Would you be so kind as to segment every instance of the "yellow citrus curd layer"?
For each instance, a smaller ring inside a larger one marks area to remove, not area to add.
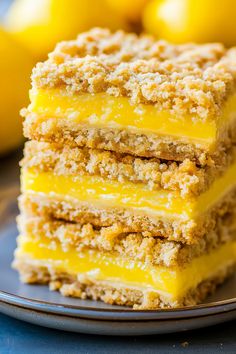
[[[29,110],[37,114],[38,120],[45,121],[49,118],[67,119],[83,126],[99,127],[100,128],[107,127],[113,129],[125,129],[130,131],[146,133],[154,133],[160,135],[164,135],[191,140],[196,140],[199,144],[208,145],[214,144],[217,137],[219,125],[225,120],[229,120],[232,116],[232,112],[236,112],[236,95],[229,98],[219,119],[209,119],[205,121],[194,116],[177,116],[169,111],[159,111],[153,104],[145,104],[133,105],[127,97],[114,97],[105,93],[91,94],[71,95],[62,90],[56,89],[44,90],[46,89],[32,89],[30,94],[31,102]]]
[[[95,206],[121,208],[131,209],[145,213],[162,216],[161,215],[172,217],[192,218],[202,214],[222,197],[228,191],[236,184],[235,176],[236,174],[236,164],[233,164],[221,178],[216,179],[210,188],[205,193],[194,199],[183,199],[178,192],[173,192],[166,190],[151,190],[144,184],[138,184],[127,182],[121,182],[109,180],[98,176],[82,175],[78,176],[64,175],[56,175],[51,172],[39,172],[31,170],[22,170],[22,193],[33,192],[42,193],[53,196],[55,194],[64,199],[71,197],[77,199],[81,202],[91,203]]]
[[[206,254],[194,259],[191,263],[184,268],[170,268],[159,266],[146,265],[139,261],[129,260],[109,254],[104,254],[93,250],[78,252],[72,247],[64,251],[58,242],[51,243],[46,237],[39,240],[35,238],[21,235],[18,239],[18,248],[16,252],[16,257],[24,257],[38,262],[38,264],[45,265],[62,272],[72,275],[83,274],[94,280],[110,282],[137,288],[152,289],[161,293],[173,299],[177,299],[183,296],[190,288],[194,288],[201,282],[210,277],[215,275],[221,269],[235,262],[236,258],[236,243],[232,242],[223,245],[209,254]]]

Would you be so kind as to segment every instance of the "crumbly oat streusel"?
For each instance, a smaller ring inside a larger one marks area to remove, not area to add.
[[[95,227],[91,224],[72,223],[45,217],[32,216],[26,217],[22,216],[18,218],[18,224],[21,234],[32,236],[39,240],[46,237],[50,240],[52,247],[55,242],[59,242],[66,251],[71,246],[79,252],[89,249],[93,249],[97,250],[101,253],[114,254],[126,258],[143,262],[146,264],[160,265],[168,267],[172,267],[177,266],[181,267],[187,265],[193,258],[210,252],[226,242],[235,239],[236,223],[231,223],[234,213],[230,218],[228,214],[219,221],[216,228],[208,233],[195,244],[189,245],[178,242],[171,241],[161,238],[152,236],[148,231],[136,233],[127,232],[119,224],[115,224],[109,227]]]
[[[236,156],[236,148],[233,148],[225,154],[223,154],[219,164],[208,167],[200,167],[188,159],[181,162],[162,160],[154,158],[141,158],[126,154],[121,154],[116,152],[76,147],[65,146],[35,141],[26,142],[24,153],[24,158],[21,162],[21,166],[26,169],[32,168],[40,172],[52,172],[59,175],[95,175],[121,182],[144,183],[152,190],[162,189],[180,192],[182,197],[195,197],[207,190],[213,181],[222,174],[223,174],[231,162],[235,160]]]
[[[33,87],[50,88],[66,87],[67,92],[76,93],[82,93],[87,92],[92,93],[105,92],[114,96],[129,96],[133,103],[149,103],[154,104],[161,110],[172,110],[176,115],[192,114],[203,119],[209,116],[217,117],[227,97],[235,90],[236,78],[236,48],[228,50],[218,43],[199,45],[193,44],[175,45],[162,41],[157,41],[150,36],[131,34],[127,34],[121,31],[113,33],[106,29],[95,28],[78,36],[76,40],[59,43],[46,62],[38,64],[32,73]]]
[[[29,192],[20,196],[20,209],[22,214],[32,215],[36,215],[44,217],[50,217],[66,221],[83,224],[90,223],[97,227],[106,226],[110,226],[114,224],[120,224],[126,232],[147,232],[156,237],[163,237],[169,240],[179,242],[190,244],[196,243],[202,237],[216,228],[221,219],[225,216],[231,217],[236,205],[236,190],[235,188],[227,194],[217,203],[198,219],[170,218],[168,216],[161,218],[156,218],[152,215],[138,213],[134,211],[121,208],[110,208],[100,207],[69,198],[63,199],[56,195],[51,196],[33,192]]]

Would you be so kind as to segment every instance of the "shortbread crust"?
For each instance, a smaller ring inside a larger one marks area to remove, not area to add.
[[[90,128],[81,126],[67,119],[57,119],[49,117],[46,120],[40,121],[35,113],[27,113],[27,110],[23,110],[22,113],[25,118],[23,125],[25,137],[34,140],[70,146],[71,148],[76,147],[87,147],[92,149],[96,149],[120,152],[120,153],[134,155],[138,157],[157,158],[168,160],[181,161],[188,159],[202,166],[209,165],[219,164],[226,151],[236,144],[236,121],[233,121],[228,128],[220,138],[217,144],[212,151],[208,151],[202,146],[198,142],[194,143],[183,138],[175,139],[171,136],[157,136],[151,133],[147,135],[140,133],[123,130],[107,128],[91,127]]]
[[[215,275],[199,284],[196,288],[190,289],[185,296],[177,301],[171,301],[163,296],[153,291],[143,290],[132,288],[128,288],[118,284],[110,285],[103,282],[93,281],[89,278],[83,277],[76,278],[64,273],[57,272],[50,267],[43,265],[35,265],[34,261],[20,257],[15,259],[13,265],[20,273],[21,281],[32,284],[36,283],[41,284],[49,284],[51,290],[60,290],[61,294],[65,296],[77,297],[83,299],[101,300],[109,304],[131,306],[135,309],[144,309],[173,308],[188,306],[192,306],[202,302],[207,296],[215,291],[216,287],[222,283],[235,272],[235,268],[234,264],[224,268]]]
[[[40,217],[36,215],[28,215],[23,213],[18,219],[18,226],[20,233],[27,236],[34,235],[34,238],[39,240],[46,237],[51,241],[53,249],[53,244],[56,240],[61,243],[63,248],[74,247],[79,252],[89,249],[97,250],[102,253],[106,252],[135,260],[141,261],[147,264],[162,265],[169,267],[178,266],[182,267],[189,263],[193,258],[203,254],[207,254],[221,245],[236,239],[236,222],[232,222],[236,213],[222,217],[219,221],[215,229],[208,233],[201,239],[196,244],[190,245],[180,243],[153,236],[147,231],[145,232],[133,233],[126,231],[120,224],[115,224],[109,227],[95,227],[91,224],[84,224],[67,222],[46,217]]]
[[[182,242],[190,244],[195,243],[208,232],[213,231],[218,222],[224,215],[231,214],[236,207],[236,190],[229,192],[220,202],[212,208],[198,220],[189,219],[187,220],[163,218],[153,218],[152,216],[139,214],[128,210],[111,208],[97,208],[93,205],[86,203],[82,203],[72,198],[66,200],[61,198],[56,195],[51,196],[40,193],[29,192],[21,195],[19,199],[20,209],[23,213],[25,211],[29,214],[37,215],[46,217],[48,216],[57,219],[83,224],[90,223],[96,226],[111,226],[114,224],[120,224],[124,230],[131,232],[144,232],[148,231],[151,235],[166,238],[172,241]]]

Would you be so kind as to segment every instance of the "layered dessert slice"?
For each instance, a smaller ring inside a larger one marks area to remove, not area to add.
[[[172,45],[149,37],[119,32],[113,34],[108,30],[94,29],[81,35],[75,40],[59,44],[46,62],[37,64],[32,77],[31,104],[23,111],[25,136],[31,139],[26,145],[22,162],[19,231],[18,246],[15,254],[14,267],[19,270],[22,280],[31,283],[49,283],[52,289],[58,289],[65,295],[102,300],[111,303],[149,309],[193,305],[201,301],[232,273],[236,263],[235,219],[236,203],[236,49],[225,49],[221,44],[193,45]]]
[[[236,251],[235,226],[229,225],[229,220],[222,220],[222,228],[220,233],[213,232],[207,235],[195,245],[186,245],[139,233],[133,233],[125,232],[117,225],[99,228],[89,224],[84,225],[71,223],[30,215],[22,214],[18,221],[21,234],[18,239],[18,248],[15,254],[14,266],[20,273],[22,281],[29,283],[41,283],[50,284],[51,290],[60,290],[63,295],[84,298],[100,299],[111,304],[128,305],[140,309],[150,309],[193,305],[200,302],[234,271]]]
[[[111,152],[81,148],[60,147],[54,144],[31,141],[26,144],[25,157],[22,163],[22,195],[20,204],[27,210],[34,210],[40,215],[50,215],[54,218],[83,223],[92,223],[98,226],[110,226],[117,222],[126,230],[137,232],[146,232],[177,241],[193,243],[199,238],[218,227],[219,219],[232,211],[236,205],[236,165],[234,161],[235,151],[230,151],[227,159],[221,161],[221,165],[203,168],[186,159],[182,163],[154,159],[140,158]]]
[[[63,144],[116,151],[144,157],[154,157],[171,160],[182,160],[189,158],[201,165],[210,164],[221,159],[223,152],[231,146],[235,140],[236,122],[236,49],[227,50],[220,44],[193,45],[174,45],[161,41],[156,41],[151,37],[124,33],[120,31],[113,34],[108,30],[94,29],[86,33],[80,34],[76,40],[59,44],[46,62],[37,64],[32,76],[31,105],[21,113],[25,116],[24,129],[27,138]]]

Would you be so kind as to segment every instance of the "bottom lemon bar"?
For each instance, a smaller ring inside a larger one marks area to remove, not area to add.
[[[232,273],[236,262],[236,241],[226,242],[210,252],[194,258],[187,265],[170,267],[148,263],[118,255],[111,252],[103,252],[89,248],[78,251],[74,245],[63,246],[59,239],[51,239],[45,235],[38,237],[28,234],[18,236],[18,247],[15,253],[15,260],[13,265],[20,273],[22,281],[30,283],[49,283],[51,288],[60,290],[63,295],[84,298],[100,299],[111,304],[127,305],[142,308],[150,309],[168,307],[175,307],[187,305],[193,305],[202,301],[208,294],[214,290],[216,285],[224,281],[224,279]]]

